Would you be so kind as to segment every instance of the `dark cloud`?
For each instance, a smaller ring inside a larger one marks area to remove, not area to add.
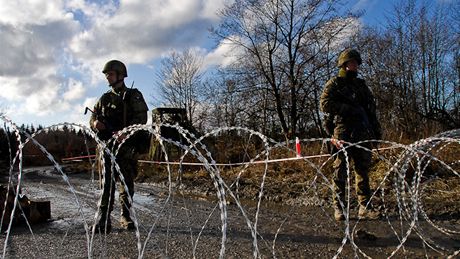
[[[0,25],[0,32],[2,36],[0,39],[0,55],[2,58],[2,62],[0,62],[0,76],[11,77],[26,77],[37,72],[40,68],[40,65],[49,65],[52,61],[50,54],[50,48],[44,46],[39,38],[37,38],[33,31],[31,31],[24,29],[20,29],[11,25]]]
[[[27,77],[34,75],[41,74],[43,69],[48,69],[53,66],[57,66],[56,57],[63,48],[77,31],[78,27],[77,23],[65,21],[54,21],[46,24],[35,24],[16,26],[9,24],[0,24],[0,33],[2,36],[0,39],[0,55],[2,58],[2,62],[0,62],[0,76],[9,77]]]

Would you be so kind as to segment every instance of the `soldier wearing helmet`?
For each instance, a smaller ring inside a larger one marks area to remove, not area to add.
[[[349,147],[344,143],[354,143],[365,140],[380,139],[381,135],[380,125],[377,119],[376,112],[376,106],[373,94],[366,85],[364,80],[357,77],[359,66],[362,62],[359,52],[353,49],[345,49],[339,56],[337,64],[339,70],[338,75],[329,80],[326,84],[320,99],[320,107],[325,116],[330,120],[329,127],[325,129],[331,137],[331,141],[334,145],[334,151],[338,152],[333,164],[334,172],[334,191],[333,198],[334,216],[337,221],[344,220],[345,188],[347,176],[347,166],[346,155],[353,161],[356,190],[358,198],[359,207],[358,214],[359,218],[375,219],[381,216],[379,212],[370,206],[369,200],[371,195],[368,173],[371,163],[372,156],[370,144],[360,144],[360,146],[369,149],[367,150],[353,146]]]
[[[106,63],[102,71],[111,89],[102,95],[94,107],[94,112],[91,117],[90,122],[91,128],[97,132],[102,134],[98,134],[104,141],[108,141],[108,148],[112,150],[117,150],[118,146],[125,138],[124,135],[115,140],[111,137],[118,132],[128,126],[136,124],[145,124],[147,121],[147,114],[148,108],[140,91],[136,89],[126,87],[124,80],[127,76],[126,66],[121,62],[117,60],[112,60]],[[123,228],[130,229],[134,229],[134,223],[130,216],[131,201],[134,194],[134,179],[137,174],[137,161],[135,145],[132,140],[133,138],[129,138],[120,148],[117,154],[116,161],[120,169],[123,181],[120,181],[119,193],[121,206],[121,214],[120,223]],[[103,192],[99,209],[100,215],[96,228],[101,231],[110,231],[111,227],[110,215],[114,204],[115,183],[114,179],[121,180],[116,170],[112,171],[113,166],[109,155],[104,154]]]
[[[104,67],[102,71],[102,73],[106,74],[112,71],[117,74],[116,81],[114,82],[109,82],[109,85],[112,86],[112,84],[115,84],[124,80],[124,78],[128,76],[126,66],[120,61],[116,60],[112,60],[108,62],[107,62]]]
[[[341,68],[348,62],[352,60],[354,60],[356,61],[358,65],[360,65],[362,64],[362,60],[360,55],[359,52],[353,49],[346,49],[339,55],[337,67],[340,68]]]

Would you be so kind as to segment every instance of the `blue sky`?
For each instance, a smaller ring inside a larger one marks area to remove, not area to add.
[[[83,115],[85,106],[92,107],[99,96],[108,89],[101,70],[107,60],[116,59],[123,61],[128,67],[127,86],[133,82],[142,91],[151,110],[160,103],[153,97],[158,95],[154,87],[155,73],[161,58],[173,49],[180,50],[191,47],[203,55],[205,67],[226,64],[228,58],[225,54],[228,48],[226,44],[215,42],[209,37],[208,28],[219,23],[216,11],[232,0],[128,0],[113,1],[57,0],[27,0],[13,1],[1,0],[0,11],[0,55],[2,62],[0,62],[0,110],[16,124],[29,124],[49,126],[56,123],[69,122],[87,124],[88,116]],[[363,23],[378,24],[385,21],[384,14],[392,9],[396,1],[372,0],[355,0],[350,2],[351,8],[364,10]]]

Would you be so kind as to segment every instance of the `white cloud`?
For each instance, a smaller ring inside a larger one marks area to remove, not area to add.
[[[0,62],[0,83],[3,89],[0,93],[0,100],[6,100],[2,105],[6,109],[14,108],[14,114],[23,114],[22,118],[29,116],[42,116],[56,119],[63,114],[65,120],[79,118],[84,110],[80,104],[86,100],[94,101],[91,96],[101,91],[88,90],[88,86],[93,88],[106,84],[100,70],[109,59],[119,59],[125,62],[127,66],[131,64],[151,65],[155,59],[171,49],[179,50],[203,45],[208,39],[208,28],[218,22],[217,11],[229,0],[198,0],[178,1],[174,0],[156,1],[131,0],[109,1],[61,0],[25,0],[23,1],[3,1],[0,7],[0,41],[2,62]],[[220,47],[209,56],[218,63]]]
[[[92,98],[87,98],[82,102],[75,105],[70,109],[69,114],[69,121],[79,124],[83,125],[88,126],[89,120],[91,115],[90,113],[92,112],[88,112],[85,116],[84,112],[86,107],[90,108],[92,110],[95,103],[96,103],[97,99],[96,97],[90,97]]]
[[[219,20],[218,13],[218,11],[225,7],[223,6],[226,4],[230,5],[235,1],[225,0],[204,0],[203,2],[204,6],[202,14],[203,17],[206,17],[212,20],[217,21]]]
[[[69,101],[70,101],[82,98],[84,96],[85,90],[84,86],[83,86],[82,82],[76,80],[71,78],[68,83],[68,87],[67,91],[63,94],[64,100]]]
[[[362,26],[361,20],[354,18],[350,18],[342,19],[344,18],[339,18],[324,24],[322,28],[323,33],[318,33],[323,37],[318,40],[324,41],[324,45],[327,41],[331,50],[335,50],[337,52],[341,51],[344,47],[349,41],[351,39],[357,34]]]
[[[141,64],[148,64],[170,50],[175,49],[179,50],[201,45],[208,40],[208,28],[217,21],[216,16],[217,9],[222,8],[225,0],[212,1],[208,0],[180,1],[171,0],[165,1],[120,1],[119,9],[109,8],[94,10],[93,6],[84,5],[79,1],[73,1],[72,7],[85,13],[93,25],[77,34],[69,45],[69,50],[79,66],[79,71],[85,71],[92,84],[101,82],[100,70],[108,60],[115,59],[123,61],[127,66],[132,63]]]
[[[233,63],[237,58],[239,56],[237,47],[233,44],[227,39],[226,39],[221,42],[220,43],[217,48],[214,49],[204,57],[204,66],[206,67],[217,66],[225,67]]]
[[[38,116],[49,115],[56,111],[61,111],[69,105],[61,100],[59,96],[60,89],[63,84],[58,73],[63,66],[57,62],[65,45],[79,29],[78,22],[74,21],[72,15],[63,9],[62,1],[33,1],[21,2],[21,7],[17,6],[18,1],[4,1],[0,7],[0,30],[2,34],[0,40],[2,61],[0,65],[0,78],[4,91],[0,91],[0,96],[9,102],[7,106],[16,108],[14,114],[32,114]]]
[[[20,1],[2,1],[2,4],[0,8],[0,23],[12,24],[18,26],[32,24],[43,25],[55,21],[71,19],[71,15],[63,10],[63,1],[56,0],[54,1],[43,1],[25,0]]]
[[[201,44],[206,37],[207,29],[212,23],[207,14],[202,14],[209,11],[202,8],[206,6],[200,1],[181,1],[170,0],[166,1],[121,1],[119,10],[110,15],[104,15],[102,19],[95,20],[93,27],[81,33],[75,37],[70,46],[71,51],[77,56],[83,59],[93,58],[97,56],[104,60],[116,58],[123,60],[128,60],[132,63],[143,63],[158,57],[165,51],[171,48],[183,48]]]

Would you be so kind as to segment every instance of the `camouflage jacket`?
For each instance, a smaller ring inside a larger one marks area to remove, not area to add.
[[[320,109],[333,120],[332,127],[330,134],[335,138],[351,142],[354,142],[369,139],[381,139],[381,133],[380,125],[377,119],[376,112],[376,106],[373,94],[366,85],[364,80],[356,77],[352,78],[347,77],[342,74],[327,81],[320,99]]]
[[[94,112],[91,117],[90,122],[91,128],[93,128],[93,123],[96,119],[102,121],[105,125],[110,134],[122,129],[127,126],[138,124],[145,124],[147,121],[147,114],[148,108],[140,91],[136,89],[128,89],[124,84],[118,93],[112,89],[102,95],[94,107]]]

